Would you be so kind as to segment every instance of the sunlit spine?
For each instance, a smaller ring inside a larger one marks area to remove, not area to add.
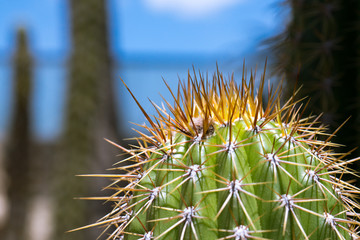
[[[281,86],[268,88],[267,104],[263,106],[262,94],[265,87],[265,72],[262,77],[259,88],[255,91],[253,74],[248,82],[243,74],[241,83],[237,84],[232,78],[226,82],[221,73],[217,72],[211,81],[189,76],[187,81],[179,82],[178,94],[169,89],[174,99],[173,105],[167,102],[161,107],[154,105],[159,115],[151,119],[134,97],[151,126],[144,126],[147,134],[139,132],[138,147],[127,149],[110,141],[131,157],[122,161],[131,161],[130,165],[112,168],[122,174],[104,175],[91,175],[99,177],[109,177],[115,181],[107,188],[116,190],[114,195],[102,199],[114,202],[114,210],[96,223],[82,228],[94,226],[105,226],[106,239],[242,239],[357,239],[358,207],[355,197],[359,190],[353,185],[341,179],[344,174],[356,176],[347,165],[357,159],[347,161],[343,160],[346,154],[335,154],[330,149],[338,145],[330,142],[334,134],[326,134],[325,129],[318,124],[316,118],[301,118],[303,109],[294,107],[299,104],[291,99],[284,104],[280,105]],[[325,140],[319,141],[317,136],[325,136]],[[125,181],[127,185],[121,188],[119,183]]]

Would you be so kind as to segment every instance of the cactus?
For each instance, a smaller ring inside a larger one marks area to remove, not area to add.
[[[346,145],[349,150],[360,144],[359,131],[359,105],[358,101],[360,75],[358,70],[360,65],[359,44],[359,24],[360,0],[348,0],[344,1],[334,0],[285,0],[284,2],[290,12],[289,22],[283,32],[276,37],[270,40],[274,54],[275,66],[279,73],[284,73],[287,86],[294,86],[298,78],[298,84],[302,86],[302,90],[297,97],[301,98],[308,95],[312,99],[309,108],[315,114],[323,113],[321,121],[329,125],[329,129],[335,130],[339,124],[351,115],[351,118],[343,129],[339,141]],[[353,154],[358,156],[360,152],[358,148]]]
[[[131,165],[112,167],[116,174],[85,176],[106,177],[114,180],[108,187],[116,192],[111,196],[102,198],[94,198],[113,202],[114,206],[113,210],[97,222],[74,230],[98,226],[105,226],[104,233],[110,231],[106,239],[210,239],[358,239],[357,228],[360,223],[358,219],[356,196],[359,189],[342,179],[342,175],[355,174],[347,165],[358,159],[344,161],[345,154],[335,154],[331,149],[339,145],[330,142],[335,133],[327,134],[326,129],[318,123],[318,118],[301,118],[303,110],[299,103],[291,99],[280,106],[281,85],[275,88],[269,85],[267,99],[267,104],[263,104],[263,91],[265,87],[265,71],[261,78],[258,90],[255,89],[255,77],[252,73],[248,82],[243,74],[241,84],[236,83],[232,76],[228,82],[218,70],[211,80],[189,76],[187,80],[179,82],[177,94],[169,88],[174,100],[173,105],[166,101],[165,105],[159,106],[153,103],[158,115],[152,118],[146,112],[129,90],[145,116],[149,122],[149,126],[143,125],[145,132],[137,131],[141,136],[137,138],[138,146],[128,149],[109,141],[130,156],[116,164],[131,160]],[[326,140],[318,140],[318,136],[326,136]],[[126,186],[120,185],[124,181],[128,182]]]
[[[33,60],[29,46],[29,42],[27,30],[23,28],[18,28],[16,35],[16,51],[13,58],[14,70],[14,98],[15,102],[14,106],[13,115],[4,151],[5,153],[5,165],[7,188],[7,193],[9,201],[9,217],[3,228],[0,228],[0,239],[27,239],[25,228],[29,207],[29,200],[31,196],[31,172],[33,161],[31,155],[33,144],[31,136],[31,122],[30,118],[31,110],[30,104],[32,88]]]
[[[105,136],[112,136],[117,137],[119,132],[117,128],[114,103],[115,103],[112,88],[113,82],[112,75],[112,63],[108,44],[107,1],[89,0],[69,0],[71,18],[73,50],[69,66],[69,88],[66,112],[66,122],[61,147],[62,162],[55,170],[57,176],[55,185],[56,207],[55,228],[53,240],[74,239],[78,240],[95,238],[96,234],[85,232],[85,234],[80,233],[69,236],[64,233],[72,226],[85,223],[88,218],[97,219],[107,211],[100,211],[99,207],[91,205],[91,203],[78,201],[74,204],[72,197],[80,195],[89,195],[105,183],[98,186],[88,185],[80,181],[75,183],[71,180],[74,175],[80,171],[88,172],[92,169],[101,169],[108,165],[112,155],[111,147],[101,139]],[[90,161],[100,157],[99,162]]]

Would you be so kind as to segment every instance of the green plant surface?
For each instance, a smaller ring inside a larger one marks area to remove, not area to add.
[[[151,118],[134,97],[149,122],[150,126],[143,126],[145,131],[137,138],[138,146],[128,149],[109,141],[131,157],[117,163],[132,161],[131,165],[111,168],[119,174],[85,176],[108,177],[114,181],[108,188],[116,192],[111,196],[100,199],[114,202],[114,209],[97,223],[74,230],[95,226],[105,226],[106,239],[235,239],[239,240],[252,239],[358,239],[357,233],[358,219],[356,196],[359,189],[342,179],[342,175],[356,174],[346,165],[359,159],[343,160],[346,154],[334,154],[331,149],[339,145],[330,141],[335,133],[327,134],[325,128],[319,124],[317,118],[301,118],[303,110],[298,102],[294,102],[292,98],[284,104],[280,105],[281,86],[274,88],[269,85],[267,105],[264,105],[262,96],[265,84],[265,71],[262,76],[259,90],[255,89],[255,78],[251,74],[250,81],[246,80],[244,74],[240,85],[232,78],[226,81],[218,71],[211,80],[206,80],[201,76],[190,77],[185,81],[179,82],[177,94],[170,89],[174,104],[167,102],[160,107],[154,104],[158,115]],[[318,136],[325,136],[327,140],[318,140]],[[123,181],[127,182],[126,187],[120,187]]]

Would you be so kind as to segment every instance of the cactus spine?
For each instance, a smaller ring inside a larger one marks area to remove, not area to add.
[[[343,160],[346,154],[336,155],[330,149],[338,145],[330,142],[334,134],[326,135],[325,129],[317,124],[317,119],[307,118],[301,119],[302,108],[296,108],[297,102],[290,100],[280,106],[281,85],[275,89],[269,87],[267,104],[263,105],[262,93],[265,85],[265,72],[257,92],[254,86],[254,75],[247,81],[244,73],[239,86],[232,78],[227,82],[218,71],[210,81],[189,76],[187,81],[179,82],[177,94],[170,89],[175,104],[165,103],[168,110],[155,104],[158,116],[151,118],[134,98],[151,125],[143,127],[148,134],[139,132],[138,147],[130,149],[115,145],[131,157],[121,161],[132,161],[131,165],[112,168],[119,174],[99,175],[89,175],[99,177],[108,177],[114,181],[108,188],[116,190],[113,195],[103,199],[114,202],[114,208],[110,213],[96,223],[82,228],[104,225],[110,232],[106,239],[235,239],[239,240],[250,239],[357,239],[358,215],[356,211],[358,207],[355,198],[358,189],[340,178],[345,174],[353,174],[346,164],[358,159],[347,161]],[[316,139],[322,135],[328,136],[324,142]],[[127,187],[119,187],[121,181],[128,181]]]

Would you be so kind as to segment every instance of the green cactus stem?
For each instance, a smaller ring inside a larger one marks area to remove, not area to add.
[[[167,102],[162,106],[154,105],[158,115],[151,118],[134,98],[150,124],[144,127],[145,131],[137,138],[138,146],[128,149],[111,142],[131,157],[119,162],[132,161],[131,165],[111,168],[119,173],[107,175],[91,175],[98,177],[107,177],[114,180],[108,188],[115,191],[113,195],[102,199],[113,202],[114,209],[96,223],[85,227],[98,226],[105,226],[106,239],[193,239],[197,240],[228,239],[358,239],[357,230],[359,224],[356,197],[359,189],[342,179],[343,174],[356,174],[346,165],[359,159],[343,160],[346,154],[338,155],[330,150],[338,144],[330,142],[335,133],[327,134],[325,128],[318,124],[317,118],[301,118],[303,108],[299,107],[300,103],[290,99],[284,104],[280,105],[281,87],[268,86],[268,103],[264,106],[262,94],[265,87],[265,71],[262,76],[259,88],[255,90],[255,78],[252,73],[248,82],[243,74],[240,85],[232,78],[226,81],[221,73],[217,72],[211,80],[206,80],[201,76],[195,76],[179,82],[177,94],[170,89],[174,104]],[[318,140],[318,136],[327,136],[326,140]],[[124,181],[128,182],[125,187],[119,183]]]

